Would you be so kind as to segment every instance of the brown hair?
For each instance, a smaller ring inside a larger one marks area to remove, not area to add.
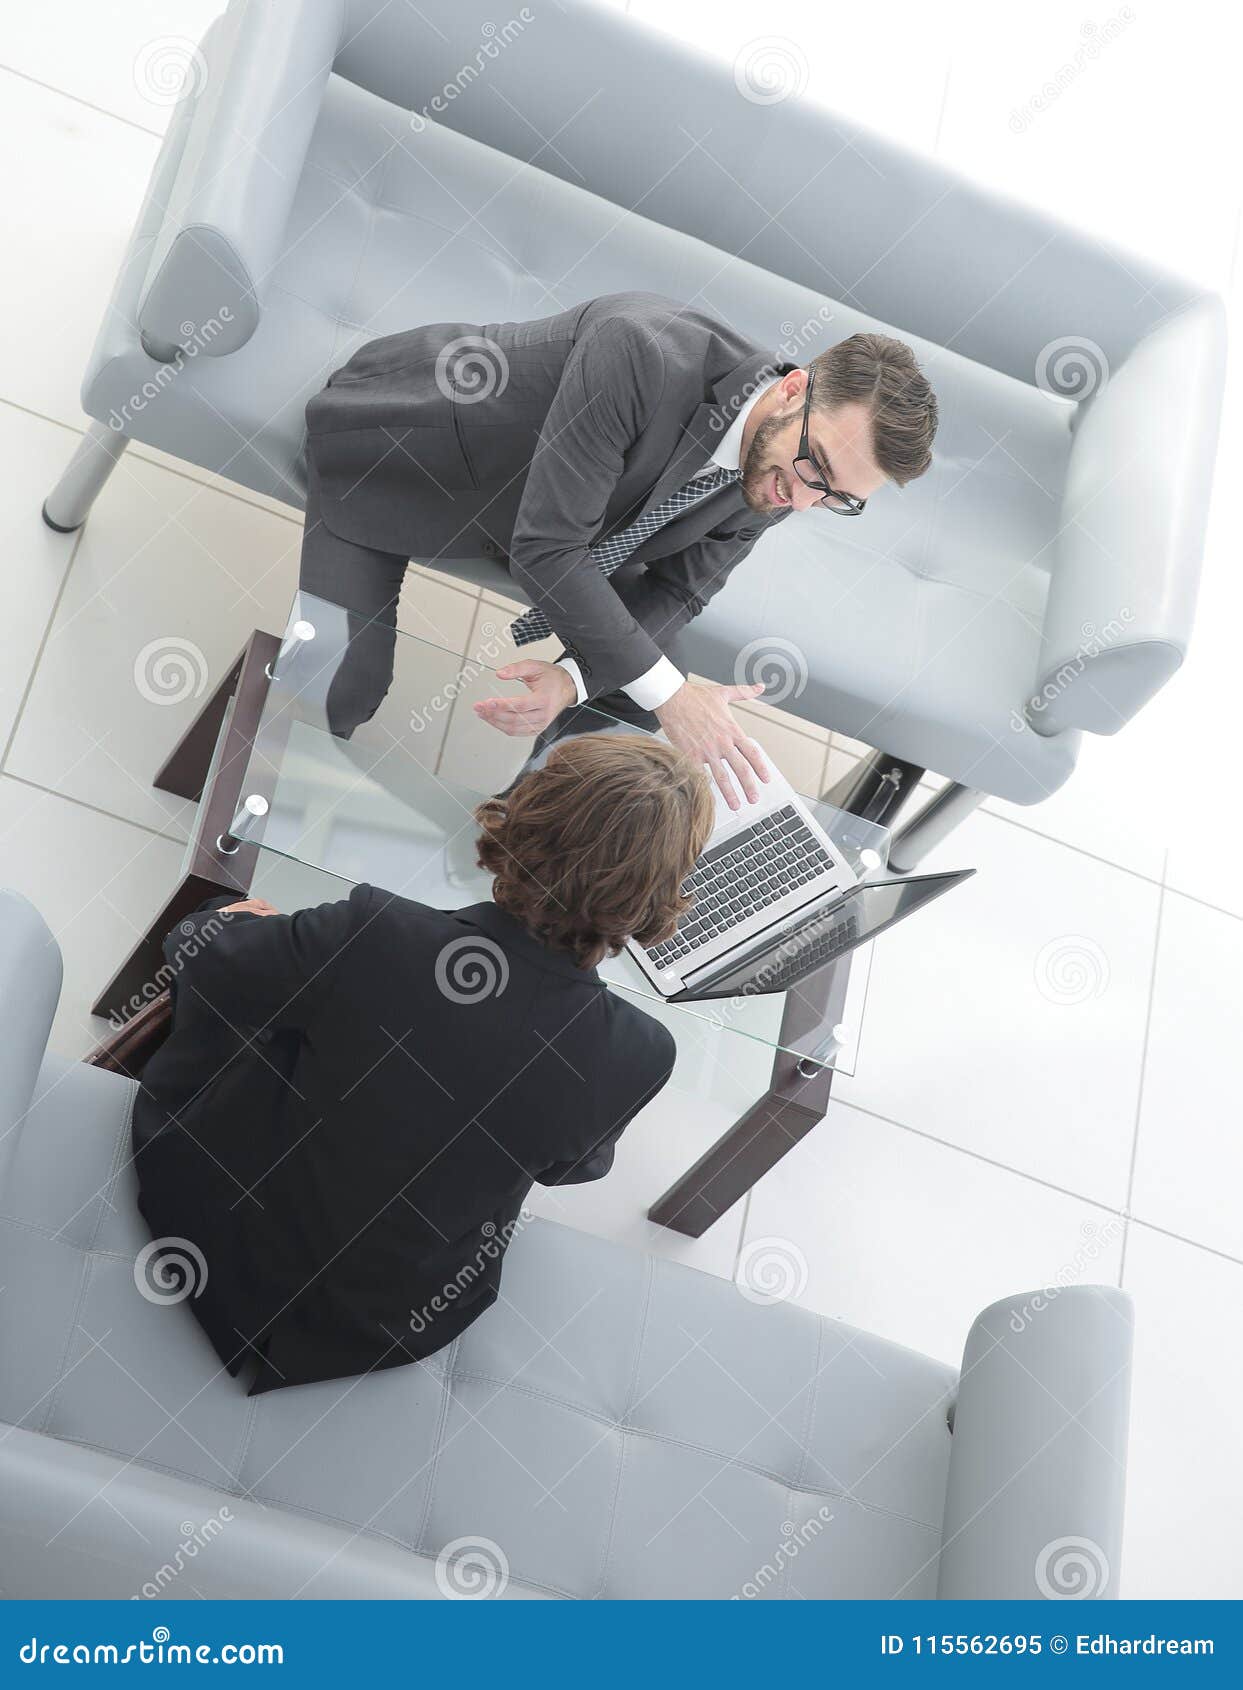
[[[601,733],[575,737],[556,746],[543,766],[527,774],[507,795],[486,800],[475,812],[483,831],[477,842],[479,864],[494,873],[493,900],[545,943],[570,952],[581,967],[589,967],[620,950],[628,937],[647,945],[669,937],[690,901],[680,890],[713,828],[714,805],[706,773],[673,747],[646,735]]]
[[[872,333],[856,333],[816,357],[809,367],[815,378],[812,401],[813,411],[826,411],[846,402],[864,402],[869,406],[873,431],[873,452],[881,472],[900,487],[926,472],[931,462],[931,449],[938,425],[938,405],[932,387],[919,368],[911,347],[896,338]]]

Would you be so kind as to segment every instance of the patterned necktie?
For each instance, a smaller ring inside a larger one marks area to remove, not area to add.
[[[659,504],[641,515],[627,527],[589,549],[588,555],[607,579],[619,568],[639,545],[665,525],[670,519],[698,503],[709,494],[738,480],[741,471],[715,468],[709,473],[695,477]],[[542,610],[532,609],[511,624],[511,632],[516,646],[522,646],[550,636],[555,631]]]

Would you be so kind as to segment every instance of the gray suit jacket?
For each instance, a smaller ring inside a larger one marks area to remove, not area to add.
[[[579,664],[590,696],[610,693],[651,668],[680,627],[702,610],[773,520],[752,514],[737,486],[722,489],[662,527],[607,581],[587,553],[592,542],[625,527],[703,468],[741,404],[763,379],[793,369],[738,335],[719,319],[657,294],[630,292],[601,296],[549,317],[528,322],[431,324],[364,344],[307,407],[308,447],[319,480],[322,522],[345,541],[424,560],[485,555],[499,559],[551,623]]]

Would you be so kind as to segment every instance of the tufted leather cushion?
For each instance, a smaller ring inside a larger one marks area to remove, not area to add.
[[[0,1582],[10,1593],[30,1583],[26,1544],[39,1539],[38,1577],[64,1576],[86,1550],[81,1539],[109,1496],[133,1512],[136,1480],[180,1494],[176,1515],[200,1519],[225,1504],[263,1524],[267,1593],[293,1595],[312,1575],[293,1571],[308,1539],[327,1531],[334,1577],[374,1575],[373,1557],[383,1550],[389,1579],[405,1557],[421,1580],[445,1546],[465,1536],[500,1546],[514,1590],[576,1597],[933,1596],[950,1445],[945,1417],[953,1370],[794,1306],[753,1304],[727,1281],[535,1219],[512,1242],[500,1301],[448,1350],[422,1366],[251,1397],[224,1373],[186,1307],[150,1301],[136,1286],[135,1255],[147,1241],[128,1160],[131,1081],[48,1056],[0,1196],[0,1420],[0,1457],[28,1470],[35,1521],[0,1534]],[[123,1596],[170,1552],[166,1542],[129,1540],[113,1520],[95,1593]],[[226,1537],[195,1565],[196,1589],[238,1594],[231,1561]],[[103,1481],[85,1453],[59,1464],[45,1456],[55,1439],[110,1458]]]

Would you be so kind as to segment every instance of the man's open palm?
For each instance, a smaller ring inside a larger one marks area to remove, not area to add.
[[[498,679],[522,681],[527,694],[511,697],[497,696],[474,703],[476,715],[510,736],[528,736],[540,733],[565,709],[576,702],[576,690],[572,678],[564,668],[544,661],[529,659],[508,664],[496,671]]]

